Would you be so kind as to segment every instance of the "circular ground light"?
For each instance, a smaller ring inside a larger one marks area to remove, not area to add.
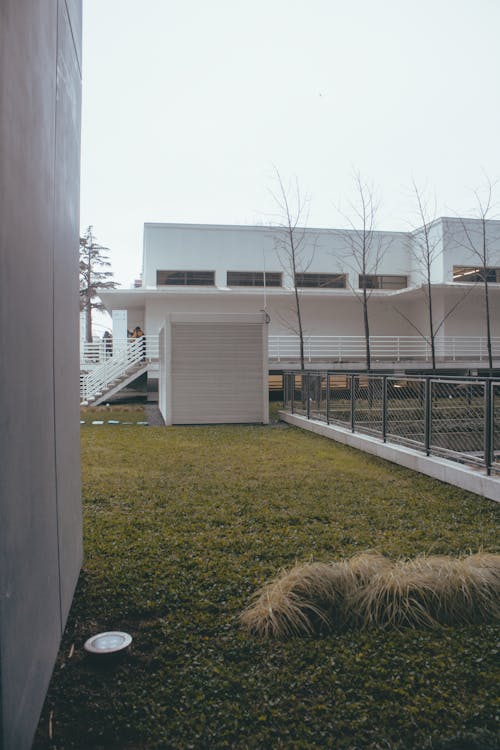
[[[117,653],[126,649],[132,643],[132,638],[128,633],[117,631],[109,631],[92,636],[84,643],[84,649],[91,654],[102,655]]]

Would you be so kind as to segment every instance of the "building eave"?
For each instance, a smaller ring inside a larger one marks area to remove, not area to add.
[[[242,287],[233,288],[225,287],[208,287],[182,287],[114,289],[110,290],[97,290],[98,295],[108,311],[125,308],[139,308],[145,305],[148,301],[165,299],[194,298],[212,298],[216,297],[237,299],[242,297],[259,299],[288,297],[294,293],[293,288],[273,287],[268,288]],[[391,298],[410,298],[419,296],[425,289],[425,285],[421,284],[395,290],[370,290],[369,297],[371,301],[379,301]],[[343,289],[308,289],[300,289],[300,298],[330,298],[343,299],[359,297],[361,290]],[[441,291],[451,292],[455,294],[466,291],[471,291],[475,286],[478,290],[482,285],[464,283],[448,282],[432,284],[433,291]],[[500,290],[500,284],[489,284],[488,288],[494,294],[498,294]]]

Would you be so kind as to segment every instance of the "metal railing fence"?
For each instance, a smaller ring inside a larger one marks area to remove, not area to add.
[[[305,359],[309,363],[322,361],[339,362],[364,361],[366,354],[365,340],[363,336],[328,336],[312,335],[305,337],[304,344]],[[395,361],[409,360],[431,362],[431,350],[429,344],[420,336],[371,336],[370,341],[372,361]],[[436,339],[436,356],[439,361],[450,361],[464,360],[487,361],[487,343],[485,337],[444,336]],[[81,369],[91,368],[107,359],[116,350],[123,349],[127,342],[134,339],[103,339],[97,342],[81,342]],[[299,337],[294,335],[279,335],[271,334],[268,340],[269,359],[274,362],[298,361],[300,356]],[[158,358],[158,334],[148,334],[143,337],[145,342],[148,359],[154,360]],[[493,356],[500,360],[500,337],[494,337],[492,341]]]
[[[331,336],[311,335],[304,337],[304,356],[308,363],[328,360],[339,363],[366,359],[366,345],[364,336]],[[404,360],[431,361],[431,348],[429,342],[419,336],[370,336],[371,357],[375,361],[400,361]],[[436,338],[435,345],[436,358],[440,361],[474,360],[483,361],[488,359],[487,341],[486,337],[470,336],[442,336]],[[300,354],[299,338],[295,335],[269,335],[269,358],[277,362],[298,359]],[[500,358],[500,337],[493,337],[491,341],[493,358]]]
[[[440,456],[471,466],[483,468],[487,474],[500,473],[500,381],[489,378],[442,378],[438,376],[406,376],[310,371],[294,372],[288,371],[283,374],[284,410],[313,419],[379,438],[384,442],[404,445],[421,451],[428,455]]]

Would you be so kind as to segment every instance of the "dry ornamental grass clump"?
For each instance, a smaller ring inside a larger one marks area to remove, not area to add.
[[[283,572],[272,582],[256,593],[253,601],[242,614],[241,623],[253,634],[264,637],[285,638],[296,635],[309,635],[346,626],[369,627],[434,627],[440,625],[461,625],[500,620],[500,555],[481,553],[461,558],[445,556],[421,556],[412,560],[393,561],[375,552],[367,552],[338,563],[308,563]]]
[[[374,550],[370,550],[365,552],[357,554],[350,558],[348,564],[351,569],[357,578],[358,584],[363,585],[372,579],[375,575],[383,572],[392,567],[392,563],[389,558]]]
[[[310,635],[320,630],[329,629],[344,620],[345,601],[349,599],[357,584],[355,575],[347,563],[312,563],[300,564],[288,571],[284,571],[272,582],[255,593],[252,604],[241,614],[241,622],[248,631],[255,635],[264,637],[285,638],[297,635]]]
[[[447,559],[441,559],[438,565],[424,564],[418,559],[414,561],[399,561],[376,573],[366,585],[359,587],[351,601],[351,607],[359,624],[363,627],[379,626],[386,627],[429,627],[437,624],[436,614],[439,607],[442,591],[447,589],[445,582],[448,578],[450,564]]]

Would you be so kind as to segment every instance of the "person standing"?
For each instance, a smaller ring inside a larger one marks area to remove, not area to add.
[[[140,345],[141,361],[145,361],[145,343],[144,334],[140,326],[136,326],[132,334],[132,338],[137,339],[143,339]]]
[[[104,347],[105,357],[108,358],[112,356],[112,335],[110,331],[106,330],[103,335]]]

